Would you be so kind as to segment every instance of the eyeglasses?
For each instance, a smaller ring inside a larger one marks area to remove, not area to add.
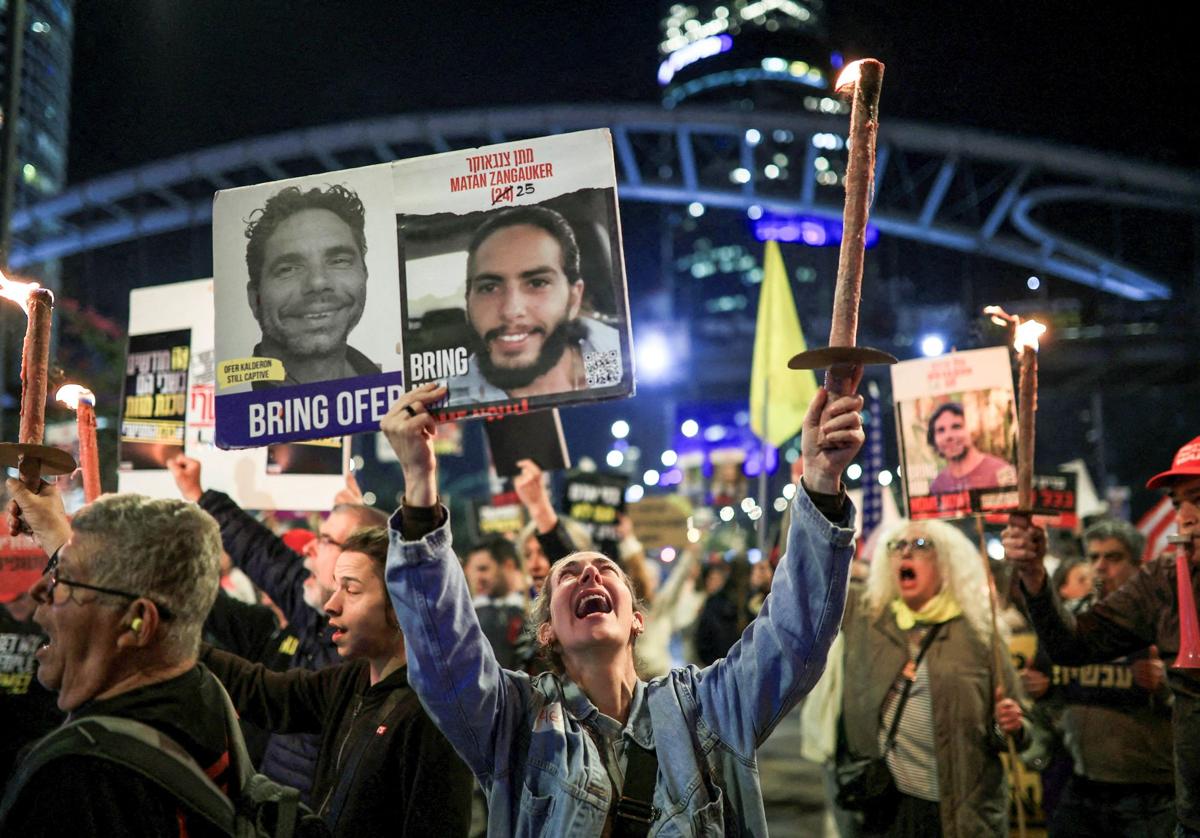
[[[887,544],[888,551],[893,554],[902,553],[911,548],[913,552],[929,553],[933,551],[935,546],[933,540],[923,537],[919,537],[911,540],[903,538],[890,540]]]
[[[56,550],[43,571],[43,576],[49,575],[49,579],[44,593],[34,597],[38,602],[50,605],[55,604],[55,590],[60,585],[89,590],[99,593],[122,597],[133,601],[144,597],[141,595],[80,582],[64,578],[58,573],[59,551]],[[154,603],[162,620],[170,620],[173,616],[171,611],[165,606],[153,600],[149,600]]]

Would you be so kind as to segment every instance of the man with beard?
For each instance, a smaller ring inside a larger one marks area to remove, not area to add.
[[[963,405],[956,402],[946,402],[935,410],[927,428],[927,440],[937,453],[947,461],[947,467],[938,474],[930,485],[930,494],[936,494],[976,489],[984,489],[1015,483],[1015,470],[1011,464],[999,457],[982,452],[977,448],[966,424]]]
[[[376,374],[380,366],[346,343],[349,334],[360,321],[365,305],[367,271],[364,260],[366,250],[364,205],[354,192],[336,183],[325,189],[288,187],[271,197],[262,208],[252,213],[246,228],[249,305],[262,331],[262,340],[254,349],[253,356],[279,359],[287,375],[283,381],[256,381],[253,388],[260,389]]]
[[[511,208],[490,216],[474,234],[468,248],[466,311],[474,348],[465,374],[449,380],[450,406],[560,393],[619,384],[621,371],[619,331],[593,316],[581,315],[585,288],[580,272],[580,250],[570,225],[558,212],[538,205]]]

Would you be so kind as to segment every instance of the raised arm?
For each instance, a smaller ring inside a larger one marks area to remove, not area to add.
[[[1007,559],[1016,565],[1029,614],[1041,645],[1054,663],[1070,665],[1109,661],[1116,657],[1143,649],[1155,641],[1157,613],[1155,594],[1150,576],[1144,568],[1119,589],[1085,612],[1076,616],[1069,613],[1048,580],[1043,564],[1046,544],[1044,530],[1014,521],[1003,531],[1002,538]]]
[[[247,513],[229,495],[202,487],[201,464],[195,459],[180,455],[167,462],[182,498],[196,503],[217,521],[221,529],[222,545],[236,566],[245,572],[280,608],[297,630],[308,629],[312,623],[321,623],[321,616],[305,604],[303,597],[303,582],[308,575],[303,558],[288,547],[278,536]]]
[[[432,448],[436,427],[427,407],[445,395],[445,386],[424,385],[403,396],[393,406],[380,425],[400,460],[405,480],[405,501],[389,522],[391,543],[386,570],[387,586],[405,638],[410,683],[437,726],[487,789],[496,773],[507,767],[495,765],[496,754],[516,754],[510,742],[528,722],[529,684],[527,676],[502,670],[479,626],[466,580],[452,549],[446,511],[438,503],[435,455]]]
[[[796,492],[786,553],[773,580],[772,589],[760,613],[725,657],[697,674],[697,690],[702,718],[731,749],[748,759],[782,717],[812,688],[823,672],[829,648],[840,627],[847,591],[849,568],[853,555],[853,507],[845,498],[839,476],[862,446],[861,396],[847,396],[831,401],[823,388],[811,403],[803,428],[804,475],[801,489]]]
[[[36,494],[30,491],[20,480],[10,478],[5,482],[11,499],[10,508],[10,533],[15,536],[25,529],[29,530],[49,557],[71,538],[71,527],[58,488],[53,484],[42,481]]]

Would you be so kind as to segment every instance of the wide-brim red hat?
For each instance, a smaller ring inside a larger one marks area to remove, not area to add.
[[[1160,488],[1180,478],[1195,477],[1200,476],[1200,435],[1180,448],[1174,458],[1172,468],[1154,476],[1147,482],[1146,487],[1150,489]]]

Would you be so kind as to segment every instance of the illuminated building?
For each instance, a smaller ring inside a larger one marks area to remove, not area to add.
[[[19,210],[58,194],[65,186],[67,175],[67,158],[74,24],[72,3],[68,0],[26,0],[18,136],[16,194],[13,208]],[[7,31],[0,34],[0,86],[6,102],[8,88]],[[22,272],[36,275],[46,284],[56,285],[57,263],[26,267]],[[0,31],[8,25],[9,4],[0,0]],[[54,231],[39,230],[37,235],[45,235]]]
[[[72,0],[25,0],[23,45],[21,50],[20,97],[13,211],[18,212],[53,197],[63,190],[67,177],[67,156],[74,25]],[[13,359],[19,357],[22,328],[13,327],[23,317],[13,306],[6,306],[4,315],[7,328],[0,329],[0,410],[16,406],[11,395],[19,390],[18,370],[12,368]],[[8,26],[13,10],[9,0],[0,0],[0,106],[8,102],[9,86]],[[60,262],[56,258],[22,266],[20,276],[35,278],[44,286],[57,290],[60,286]],[[14,236],[14,245],[19,246],[20,240],[62,234],[65,228],[62,219],[39,219],[21,236]]]

